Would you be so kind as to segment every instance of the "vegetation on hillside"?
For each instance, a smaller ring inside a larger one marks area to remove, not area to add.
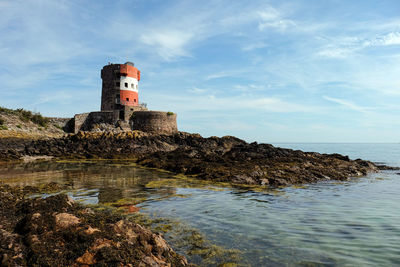
[[[7,130],[8,129],[7,126],[4,125],[5,121],[0,115],[0,130]]]
[[[19,117],[22,121],[26,122],[30,121],[40,126],[45,127],[49,124],[49,119],[45,117],[43,117],[40,113],[36,112],[32,112],[27,110],[22,109],[16,109],[16,110],[3,107],[0,106],[0,113],[7,114],[13,114],[19,116]],[[0,125],[4,126],[3,125],[5,120],[0,121]]]

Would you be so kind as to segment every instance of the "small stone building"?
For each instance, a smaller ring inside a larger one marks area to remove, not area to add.
[[[149,111],[145,104],[139,104],[139,90],[140,72],[131,61],[124,64],[108,64],[101,69],[102,87],[101,111],[80,114],[76,114],[74,118],[74,132],[91,130],[94,125],[104,124],[113,125],[127,131],[134,130],[138,130],[155,133],[161,133],[168,134],[177,132],[176,114],[171,112]]]

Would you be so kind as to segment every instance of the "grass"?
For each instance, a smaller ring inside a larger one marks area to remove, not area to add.
[[[8,129],[6,125],[4,125],[5,121],[1,116],[0,118],[0,130],[8,130]]]
[[[169,116],[174,115],[174,113],[170,111],[168,111],[167,114]]]
[[[56,124],[53,124],[53,126],[61,130],[62,130],[64,129],[60,126]]]
[[[0,113],[3,113],[10,114],[14,111],[12,109],[8,109],[0,106]]]
[[[7,114],[11,114],[19,116],[19,117],[22,121],[26,122],[30,121],[40,126],[45,127],[46,127],[49,122],[49,118],[44,117],[39,113],[37,113],[22,109],[15,109],[17,110],[9,109],[4,107],[0,107],[0,113]]]

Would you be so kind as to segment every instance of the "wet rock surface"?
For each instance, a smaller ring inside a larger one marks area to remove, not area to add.
[[[189,266],[185,258],[175,253],[160,234],[156,234],[141,226],[117,215],[104,212],[98,212],[75,203],[64,194],[57,195],[44,198],[25,198],[30,194],[40,189],[33,187],[16,188],[1,184],[0,189],[0,266],[88,266],[92,265],[101,266]]]
[[[0,138],[0,160],[7,161],[20,159],[25,153],[25,147],[29,145],[32,141],[31,139],[21,138]]]
[[[127,158],[134,159],[139,165],[166,170],[187,175],[192,175],[200,179],[249,185],[282,186],[295,184],[315,182],[321,180],[345,180],[351,177],[362,176],[380,169],[391,169],[386,166],[376,165],[371,162],[359,159],[351,160],[346,156],[335,154],[324,154],[279,148],[266,144],[248,143],[232,136],[203,138],[198,134],[192,134],[181,132],[171,135],[152,135],[138,131],[133,131],[114,134],[109,132],[98,133],[80,132],[66,137],[43,140],[36,140],[10,148],[6,146],[0,147],[0,159],[13,159],[25,156],[34,156],[43,155],[59,157],[80,158]]]

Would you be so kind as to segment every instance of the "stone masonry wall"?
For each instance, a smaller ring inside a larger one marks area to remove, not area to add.
[[[124,106],[122,110],[123,110],[123,115],[124,113],[123,120],[127,122],[130,120],[130,119],[133,113],[137,111],[147,111],[147,109],[146,107],[138,106]],[[121,117],[120,119],[122,119]]]
[[[57,127],[62,128],[65,132],[70,133],[74,131],[74,127],[73,123],[74,119],[72,118],[64,118],[52,117],[48,117],[50,123],[57,126]]]
[[[76,114],[74,118],[74,133],[76,133],[80,131],[81,130],[85,131],[90,130],[93,124],[105,123],[110,124],[114,124],[116,120],[115,115],[117,114],[113,111],[101,111],[99,112],[93,112],[80,114]]]
[[[131,121],[131,126],[133,130],[140,130],[146,132],[158,133],[163,134],[170,134],[174,133],[178,131],[177,126],[177,120],[176,122],[177,115],[173,113],[157,111],[137,111],[132,114]]]
[[[117,88],[115,83],[117,78],[116,72],[120,72],[119,71],[120,64],[112,64],[110,65],[104,66],[101,72],[101,76],[103,84],[102,85],[101,111],[107,111],[114,110],[116,105],[115,100],[116,94],[120,93],[119,92],[119,88]]]
[[[84,125],[90,113],[83,113],[81,114],[76,114],[74,117],[74,133],[77,133],[82,127],[82,125]]]

